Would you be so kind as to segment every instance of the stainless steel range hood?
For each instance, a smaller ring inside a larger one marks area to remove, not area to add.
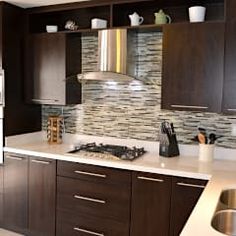
[[[134,37],[129,36],[128,40],[127,29],[110,29],[108,30],[102,30],[98,32],[98,66],[97,71],[79,74],[77,79],[82,80],[133,80],[135,76],[135,67],[133,61],[133,53],[132,53],[134,46],[132,42]]]

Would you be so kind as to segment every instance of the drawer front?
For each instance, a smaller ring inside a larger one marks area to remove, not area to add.
[[[78,214],[74,215],[68,212],[59,210],[57,213],[57,236],[113,236],[129,236],[129,224],[123,224],[116,221],[100,218],[102,217],[94,217],[86,215]]]
[[[131,172],[129,171],[113,169],[113,168],[100,167],[92,165],[82,164],[70,162],[62,161],[58,161],[58,166],[57,173],[59,176],[70,177],[82,180],[97,182],[108,183],[116,184],[120,184],[124,187],[129,186],[131,182]]]
[[[69,178],[63,177],[57,177],[58,188],[57,189],[58,192],[57,197],[57,208],[70,211],[75,213],[79,212],[83,212],[89,215],[99,216],[116,220],[123,223],[129,221],[130,213],[130,208],[131,186],[123,188],[115,185],[111,185],[91,182],[83,180]]]

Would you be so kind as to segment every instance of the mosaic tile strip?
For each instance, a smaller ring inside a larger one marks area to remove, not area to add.
[[[231,136],[231,125],[236,122],[236,116],[226,116],[218,114],[160,110],[161,96],[161,79],[162,57],[162,33],[138,33],[136,37],[137,42],[136,59],[136,73],[141,81],[121,82],[108,81],[90,82],[83,83],[83,104],[75,106],[43,106],[43,129],[46,129],[46,123],[48,115],[57,114],[63,114],[65,120],[66,132],[70,133],[87,134],[102,136],[109,136],[123,138],[133,138],[143,140],[157,141],[159,138],[159,131],[160,123],[165,120],[174,122],[179,142],[185,144],[192,144],[191,139],[197,132],[197,127],[204,127],[219,134],[225,135],[219,140],[218,145],[223,147],[236,148],[236,137]],[[83,72],[95,71],[97,67],[97,37],[93,36],[84,36],[82,39],[82,68]]]

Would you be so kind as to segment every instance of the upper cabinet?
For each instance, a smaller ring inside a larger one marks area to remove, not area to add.
[[[81,52],[81,39],[79,35],[75,34],[65,35],[67,34],[53,34],[43,33],[41,34],[32,34],[29,38],[29,48],[27,61],[28,65],[28,83],[31,83],[31,88],[27,92],[28,101],[40,104],[53,104],[57,105],[76,104],[81,103],[81,86],[77,79],[76,75],[81,72],[81,62],[80,58]]]
[[[227,12],[226,19],[226,31],[225,38],[226,36],[225,51],[225,76],[224,81],[223,100],[222,109],[224,113],[235,113],[236,111],[236,95],[235,91],[236,87],[236,67],[235,63],[236,59],[236,16],[235,11],[236,13],[236,1],[232,0],[227,0],[226,5]]]
[[[178,24],[165,26],[164,30],[163,49],[163,62],[162,95],[162,109],[185,110],[191,110],[211,112],[220,112],[221,108],[224,66],[224,23],[198,23],[194,24]]]

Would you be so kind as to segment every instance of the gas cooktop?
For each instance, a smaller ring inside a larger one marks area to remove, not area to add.
[[[86,155],[84,156],[94,157],[98,157],[106,159],[118,158],[124,160],[134,160],[134,159],[139,157],[146,153],[146,152],[143,148],[139,148],[135,147],[131,148],[124,146],[105,144],[106,145],[102,144],[97,145],[96,143],[90,143],[82,145],[75,147],[75,149],[73,150],[68,152],[68,153],[73,154],[78,154],[81,152]]]

